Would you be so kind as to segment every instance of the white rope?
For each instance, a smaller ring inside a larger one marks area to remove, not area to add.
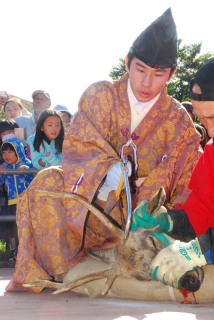
[[[131,138],[122,146],[121,151],[121,158],[124,163],[126,161],[124,157],[124,147],[131,147],[133,150],[134,156],[134,160],[135,170],[136,172],[138,167],[137,160],[137,147]]]

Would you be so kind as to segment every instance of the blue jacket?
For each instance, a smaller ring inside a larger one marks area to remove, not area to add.
[[[37,152],[34,148],[33,144],[35,139],[35,134],[34,134],[28,138],[27,143],[30,150],[30,155],[32,162],[34,168],[39,169],[43,169],[47,167],[52,166],[61,165],[62,159],[62,153],[57,154],[56,152],[57,152],[55,145],[55,140],[52,140],[49,145],[44,139],[40,147],[40,152]],[[41,166],[39,163],[40,158],[45,164],[45,166]],[[51,154],[47,157],[45,157],[45,155],[48,151]]]
[[[34,176],[33,174],[4,174],[0,172],[0,184],[5,184],[5,186],[8,196],[8,205],[12,205],[17,203],[18,197],[28,186],[32,180],[33,180]],[[15,137],[7,139],[3,142],[2,147],[5,143],[9,143],[12,145],[16,152],[18,159],[16,163],[17,164],[12,165],[5,162],[2,163],[2,166],[4,166],[8,169],[18,169],[21,165],[25,165],[30,168],[34,167],[33,166],[32,163],[25,155],[24,147],[22,142],[18,139],[18,138]]]

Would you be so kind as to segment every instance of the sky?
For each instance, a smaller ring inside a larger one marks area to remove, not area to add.
[[[9,93],[31,101],[32,91],[39,89],[46,90],[50,94],[53,108],[56,104],[66,105],[73,112],[77,111],[77,107],[80,96],[89,85],[100,80],[110,80],[109,73],[112,67],[117,65],[120,58],[124,58],[136,37],[151,23],[167,9],[171,7],[174,19],[177,26],[178,38],[183,40],[183,44],[203,43],[201,53],[209,52],[214,53],[212,0],[197,1],[193,0],[93,0],[0,0],[0,45],[1,49],[0,58],[0,91],[4,90]]]

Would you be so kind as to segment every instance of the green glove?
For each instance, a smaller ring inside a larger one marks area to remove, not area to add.
[[[151,264],[151,273],[154,280],[160,280],[163,284],[171,286],[175,288],[180,288],[181,286],[180,280],[187,272],[197,268],[197,267],[201,267],[207,264],[207,261],[201,251],[201,249],[197,238],[187,243],[177,240],[173,240],[165,235],[161,234],[154,233],[153,235],[157,237],[165,245],[167,245],[167,247],[161,250],[154,259]],[[168,245],[166,240],[160,237],[168,238]]]
[[[131,230],[135,231],[139,228],[152,229],[154,228],[160,231],[167,232],[171,231],[173,223],[170,216],[167,213],[167,212],[166,208],[162,206],[161,208],[154,213],[150,214],[146,211],[147,204],[148,203],[144,202],[137,207],[135,209],[133,213],[133,220],[131,226]]]

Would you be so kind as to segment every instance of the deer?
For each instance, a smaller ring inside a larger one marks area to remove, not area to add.
[[[124,241],[124,232],[110,221],[108,217],[82,197],[75,194],[60,192],[56,192],[44,190],[37,190],[41,195],[55,197],[61,197],[74,199],[83,205],[109,228],[118,240],[117,244],[113,248],[96,250],[97,251],[87,250],[88,255],[96,259],[100,259],[107,264],[106,270],[92,273],[82,277],[73,281],[69,281],[69,277],[65,277],[66,281],[62,283],[39,279],[31,283],[22,284],[26,287],[39,286],[46,288],[56,289],[52,294],[57,294],[74,289],[88,282],[100,279],[106,278],[106,283],[100,293],[101,296],[105,296],[110,289],[113,283],[118,276],[127,277],[133,277],[139,280],[152,280],[150,268],[151,263],[157,254],[164,246],[153,234],[154,229],[152,230],[148,230],[140,228],[136,231],[129,230],[128,238]],[[181,278],[181,288],[193,292],[197,291],[200,287],[203,281],[204,274],[202,269],[200,268],[188,272]],[[163,205],[165,201],[165,193],[164,188],[161,188],[158,193],[147,202],[147,212],[157,215],[167,209]],[[175,241],[171,237],[169,241]],[[72,268],[71,270],[67,272],[72,272]],[[141,204],[145,203],[144,200]]]

